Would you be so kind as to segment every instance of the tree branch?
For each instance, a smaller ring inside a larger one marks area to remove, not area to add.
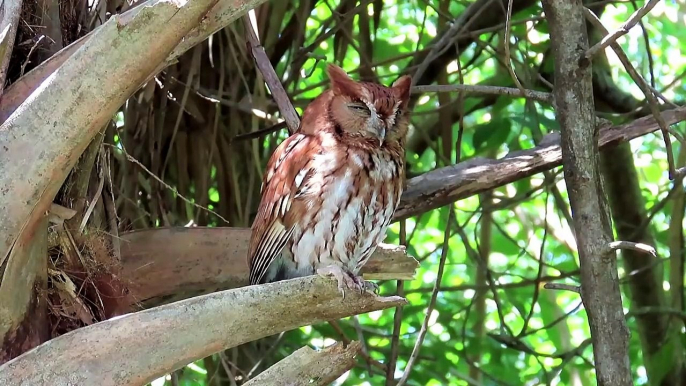
[[[587,50],[584,57],[589,60],[599,52],[603,50],[622,36],[628,33],[630,29],[640,22],[640,21],[655,5],[662,0],[650,0],[644,4],[644,6],[636,10],[623,25],[613,32],[608,34],[599,42]]]
[[[432,85],[416,86],[412,87],[412,94],[419,93],[436,92],[440,93],[445,92],[461,92],[467,94],[503,95],[515,97],[526,97],[544,103],[553,104],[553,99],[552,94],[533,90],[521,90],[516,88],[493,86],[454,84],[448,85]]]
[[[591,68],[579,66],[579,55],[589,47],[583,15],[584,8],[581,0],[542,0],[543,6],[550,30],[550,36],[555,65],[555,77],[554,93],[556,104],[556,118],[560,124],[564,175],[569,194],[578,246],[580,263],[582,300],[588,315],[593,345],[598,385],[632,385],[630,364],[628,354],[628,331],[623,313],[616,260],[602,256],[613,236],[606,196],[601,181],[598,141],[599,129],[595,124]]]
[[[254,17],[254,12],[250,12],[249,15],[245,15],[243,19],[247,41],[257,67],[262,75],[287,125],[290,134],[293,134],[298,128],[300,124],[300,119],[274,69],[266,53],[259,40],[256,23],[250,19]]]
[[[283,385],[296,386],[322,386],[330,384],[356,365],[355,356],[360,353],[362,346],[360,342],[352,341],[347,347],[339,342],[320,351],[315,351],[306,345],[261,373],[255,378],[244,384],[244,386],[279,386]]]
[[[129,232],[121,235],[122,267],[121,275],[123,281],[127,283],[133,302],[142,302],[147,307],[225,289],[242,287],[248,285],[248,267],[246,257],[251,232],[249,228],[217,227],[174,227],[172,228],[158,228]],[[419,264],[414,258],[407,256],[404,247],[386,244],[381,244],[361,271],[364,278],[368,280],[412,279]]]
[[[442,206],[449,203],[498,187],[561,165],[562,157],[559,133],[553,133],[545,136],[537,146],[531,149],[511,153],[499,160],[476,158],[454,165],[433,170],[408,180],[407,186],[393,220],[398,221]],[[659,126],[652,116],[647,116],[629,123],[600,129],[598,143],[600,147],[610,147],[658,130]],[[670,125],[686,120],[686,107],[664,111],[660,116]]]
[[[82,328],[49,341],[0,367],[0,384],[45,384],[56,385],[79,384],[115,385],[120,386],[145,384],[186,364],[225,349],[281,332],[325,321],[407,304],[406,300],[397,296],[381,297],[372,294],[347,291],[343,300],[335,281],[314,275],[307,277],[224,291],[122,316]]]

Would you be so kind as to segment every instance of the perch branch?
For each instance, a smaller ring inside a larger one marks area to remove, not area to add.
[[[127,282],[133,298],[147,307],[161,303],[226,289],[246,286],[248,282],[247,250],[251,231],[247,228],[219,227],[172,227],[133,231],[121,235],[122,267],[122,279]],[[414,258],[407,256],[404,247],[386,244],[381,244],[361,271],[364,278],[370,280],[412,279],[419,264]]]
[[[256,65],[263,77],[287,125],[290,134],[293,134],[298,128],[300,124],[300,119],[276,73],[271,64],[270,60],[260,42],[256,25],[254,12],[252,11],[247,15],[243,16],[243,21],[248,45],[255,61]]]
[[[352,341],[347,347],[339,342],[320,351],[315,351],[311,348],[306,346],[301,348],[261,373],[255,378],[244,384],[246,386],[279,386],[283,385],[296,386],[324,386],[332,383],[347,371],[356,365],[355,356],[359,354],[362,346],[360,342]]]
[[[92,139],[125,101],[160,65],[208,12],[217,0],[198,0],[190,2],[179,2],[171,0],[154,0],[134,9],[135,13],[127,16],[113,16],[84,41],[80,48],[65,60],[61,66],[33,92],[26,103],[21,104],[0,128],[0,160],[0,187],[0,250],[0,266],[6,258],[17,237],[24,229],[32,227],[38,216],[48,209],[56,193],[69,172]],[[233,3],[226,11],[236,17],[247,10]],[[200,30],[208,23],[201,23]]]
[[[193,28],[185,35],[161,64],[153,71],[140,84],[144,83],[159,71],[176,62],[177,58],[191,48],[205,40],[211,35],[230,24],[249,10],[265,2],[267,0],[214,0],[215,4],[203,19],[200,15],[193,24]],[[73,55],[96,34],[107,25],[108,22],[66,47],[11,85],[0,100],[0,123],[4,122],[31,94],[67,60]],[[133,8],[116,17],[123,26],[136,16],[140,10],[149,7],[158,1],[150,0],[145,2],[140,2]]]
[[[193,298],[111,319],[76,330],[49,341],[0,367],[0,384],[61,385],[73,384],[110,386],[141,385],[174,371],[193,361],[232,347],[281,332],[325,321],[407,304],[406,300],[398,296],[384,297],[348,290],[343,300],[335,281],[314,275],[308,277],[255,286],[239,288]]]
[[[598,141],[599,129],[595,122],[591,68],[582,66],[579,60],[579,50],[588,49],[588,40],[583,14],[584,8],[581,0],[543,0],[542,4],[550,30],[550,42],[554,60],[554,92],[556,107],[556,120],[560,123],[564,176],[569,196],[579,254],[582,302],[587,313],[591,334],[598,384],[607,385],[628,386],[632,384],[630,361],[628,355],[628,340],[629,334],[623,314],[616,259],[604,258],[603,253],[613,238],[612,227],[607,200],[601,181],[599,145]]]

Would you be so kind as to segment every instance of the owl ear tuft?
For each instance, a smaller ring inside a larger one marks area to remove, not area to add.
[[[405,105],[409,101],[411,88],[412,78],[408,75],[404,75],[398,79],[392,84],[392,88],[394,89],[398,96]]]
[[[328,64],[327,69],[327,73],[331,83],[331,87],[334,95],[342,95],[352,97],[358,96],[358,84],[352,79],[348,75],[343,69],[333,64]]]

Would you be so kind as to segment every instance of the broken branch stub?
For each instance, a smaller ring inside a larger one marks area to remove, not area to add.
[[[261,373],[256,377],[247,382],[244,386],[324,386],[330,384],[341,376],[347,371],[354,367],[356,363],[355,356],[360,353],[362,346],[360,342],[353,341],[346,347],[343,343],[339,342],[320,351],[316,351],[306,345]]]
[[[88,385],[113,386],[142,385],[171,372],[193,361],[223,350],[281,332],[304,326],[364,313],[406,305],[406,299],[397,296],[383,297],[368,293],[347,290],[343,300],[334,280],[314,275],[307,277],[218,292],[118,317],[76,330],[49,341],[7,363],[0,367],[0,384],[25,385]]]
[[[156,305],[214,291],[241,287],[248,284],[247,250],[251,231],[247,228],[221,227],[172,227],[148,229],[130,232],[121,235],[122,270],[122,280],[127,283],[132,297],[146,306]],[[368,280],[412,280],[419,265],[415,259],[407,255],[404,247],[386,244],[381,244],[361,271],[364,278]]]

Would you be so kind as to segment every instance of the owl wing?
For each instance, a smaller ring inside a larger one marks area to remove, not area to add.
[[[301,217],[306,205],[297,196],[301,188],[305,188],[307,179],[312,175],[312,160],[319,151],[320,145],[315,137],[303,134],[294,134],[279,145],[268,162],[261,189],[262,196],[257,215],[253,223],[248,258],[248,264],[250,268],[250,285],[259,283],[271,264],[279,255],[293,233],[296,221]]]

